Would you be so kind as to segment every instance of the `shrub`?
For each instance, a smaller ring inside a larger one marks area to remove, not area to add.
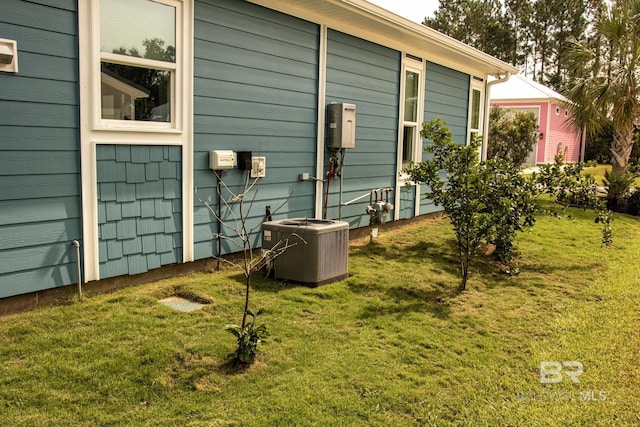
[[[631,215],[638,216],[640,216],[640,190],[637,190],[631,194],[627,200],[627,208],[626,212]]]
[[[613,123],[611,120],[607,120],[603,125],[601,130],[595,134],[589,135],[587,137],[585,151],[585,161],[594,161],[601,164],[611,164],[612,155],[610,149],[613,138]]]
[[[624,211],[624,200],[634,181],[634,176],[630,174],[619,175],[605,170],[605,177],[603,182],[607,188],[607,207],[612,210],[617,211]]]
[[[466,146],[457,145],[453,142],[451,133],[443,122],[438,118],[423,125],[421,135],[434,143],[425,149],[433,153],[433,159],[413,165],[406,171],[413,181],[425,183],[431,190],[425,195],[434,201],[435,205],[442,206],[449,217],[455,233],[461,271],[460,291],[465,289],[471,260],[485,242],[496,242],[497,253],[504,263],[510,262],[516,232],[533,223],[535,208],[533,201],[535,187],[519,174],[518,168],[501,158],[495,158],[485,162],[480,162],[478,156],[479,141],[477,140]],[[446,172],[446,179],[442,178],[441,171]]]
[[[531,112],[516,112],[496,106],[491,108],[490,115],[490,120],[487,157],[501,159],[506,161],[517,167],[522,166],[529,156],[536,142],[537,136],[537,119],[535,114]]]
[[[248,309],[246,312],[246,320],[244,326],[234,325],[227,325],[226,330],[233,334],[237,340],[237,347],[233,354],[228,355],[232,358],[232,364],[238,367],[246,367],[254,363],[258,345],[264,341],[268,333],[265,325],[256,326],[255,322],[258,315],[263,314],[261,309],[255,314]]]
[[[455,233],[462,278],[459,290],[465,290],[471,260],[477,253],[483,243],[493,242],[496,246],[495,256],[508,267],[510,272],[518,272],[512,265],[516,233],[534,224],[538,213],[535,199],[542,193],[553,194],[557,202],[567,204],[578,201],[582,207],[595,210],[597,214],[596,222],[603,223],[602,240],[604,245],[611,243],[610,214],[598,197],[594,177],[581,175],[583,164],[563,165],[559,155],[556,159],[556,164],[543,166],[540,173],[527,177],[520,175],[518,167],[504,159],[494,158],[481,163],[478,157],[479,140],[465,146],[454,144],[451,133],[440,119],[436,119],[424,124],[421,135],[434,143],[424,148],[433,154],[432,159],[412,165],[405,171],[414,182],[425,183],[429,189],[425,195],[438,206],[442,206],[450,221]]]

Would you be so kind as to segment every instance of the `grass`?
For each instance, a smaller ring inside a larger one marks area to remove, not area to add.
[[[589,173],[595,177],[597,185],[603,185],[604,180],[605,176],[605,171],[611,171],[611,165],[607,164],[599,164],[593,167],[585,168],[585,172]],[[634,184],[636,187],[640,187],[640,176],[635,178]]]
[[[466,293],[457,293],[458,280],[452,233],[445,219],[427,221],[382,234],[372,246],[365,239],[351,244],[350,279],[312,289],[255,277],[252,306],[267,310],[260,320],[267,324],[272,337],[262,346],[255,365],[241,373],[226,369],[227,355],[234,350],[233,336],[224,331],[225,324],[239,322],[243,303],[242,277],[231,271],[189,275],[108,294],[90,296],[84,302],[48,308],[0,319],[0,424],[15,426],[157,425],[162,426],[568,426],[639,426],[640,322],[636,309],[640,304],[640,218],[616,215],[613,248],[600,248],[599,228],[589,213],[570,209],[573,220],[542,217],[531,231],[519,237],[521,275],[510,278],[486,255],[474,262]],[[579,383],[540,384],[540,361],[580,361],[585,368]],[[204,310],[182,314],[158,303],[159,298],[177,294],[196,295],[211,302]]]

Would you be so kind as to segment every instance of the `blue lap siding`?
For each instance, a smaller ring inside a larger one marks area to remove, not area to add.
[[[465,144],[467,136],[467,123],[469,100],[470,75],[427,61],[427,67],[425,89],[425,108],[424,121],[427,122],[437,117],[442,119],[453,134],[454,143]]]
[[[0,37],[17,40],[19,74],[0,73],[0,225],[0,298],[66,285],[77,281],[75,249],[71,241],[81,239],[81,220],[78,85],[78,50],[76,0],[45,0],[28,2],[16,0],[3,0],[0,16]]]
[[[356,148],[346,150],[345,165],[343,176],[343,202],[347,202],[374,189],[384,187],[394,187],[396,179],[396,166],[401,59],[400,52],[337,31],[329,30],[327,50],[327,83],[326,88],[327,102],[344,102],[356,104],[357,109],[356,126]],[[357,203],[342,208],[342,219],[349,222],[351,228],[368,225],[369,218],[364,212],[370,198],[366,198]],[[329,202],[328,217],[334,219],[339,218],[339,179],[331,182]],[[393,201],[392,193],[389,198]]]
[[[186,127],[169,131],[182,139],[135,138],[124,128],[100,138],[94,138],[102,129],[93,129],[94,98],[83,112],[82,130],[91,135],[83,144],[84,176],[81,172],[78,6],[82,0],[1,0],[0,37],[18,41],[19,73],[0,72],[0,299],[77,283],[75,239],[89,249],[86,263],[88,279],[140,273],[169,264],[182,263],[193,249],[182,245],[194,235],[193,257],[197,260],[242,250],[224,240],[219,251],[217,241],[218,180],[209,167],[210,150],[250,151],[253,155],[266,157],[266,176],[260,180],[255,200],[246,202],[253,246],[260,246],[260,225],[272,211],[273,219],[322,216],[315,206],[325,199],[326,182],[318,194],[316,182],[297,179],[302,172],[325,179],[330,159],[324,141],[319,141],[322,110],[331,102],[353,103],[357,106],[355,148],[346,150],[342,182],[342,202],[366,196],[340,210],[340,180],[337,176],[328,187],[327,218],[347,221],[352,229],[369,225],[365,210],[371,189],[396,186],[398,179],[398,141],[402,55],[408,44],[392,34],[397,23],[389,22],[389,35],[378,40],[397,50],[352,35],[370,34],[368,25],[383,17],[371,15],[370,20],[350,27],[337,24],[349,14],[349,5],[330,2],[304,16],[318,20],[314,23],[243,0],[193,0],[193,75],[181,75],[187,84],[193,83],[193,116]],[[440,116],[449,126],[457,143],[466,143],[469,99],[469,74],[426,61],[424,121]],[[82,180],[96,192],[84,206],[97,206],[97,242],[92,221],[87,242],[83,242]],[[399,191],[397,210],[401,219],[415,216],[416,187],[397,187],[388,195],[391,202]],[[219,174],[230,191],[240,193],[248,173],[235,168]],[[233,217],[223,205],[222,216],[228,227],[222,234],[233,238]],[[192,160],[180,143],[190,144],[193,135],[193,170],[183,170]],[[440,209],[427,201],[420,200],[420,215]],[[83,61],[96,60],[90,44],[83,44]],[[184,206],[185,191],[195,191],[193,206]],[[88,84],[82,94],[92,93],[94,81],[83,74]],[[193,230],[183,230],[183,224],[190,224],[193,208]],[[318,171],[318,156],[324,156],[323,171]],[[183,189],[190,181],[193,172],[194,189]],[[273,7],[287,7],[296,3],[287,1]],[[89,14],[93,9],[80,7],[81,14]],[[96,164],[89,164],[95,150]],[[224,189],[223,199],[231,195]],[[182,67],[174,75],[180,78]]]
[[[249,3],[230,0],[202,0],[195,4],[194,158],[196,197],[194,209],[195,257],[199,259],[218,254],[214,237],[217,227],[215,218],[203,203],[208,203],[217,210],[216,177],[209,167],[209,150],[251,151],[253,156],[266,156],[266,176],[260,180],[259,190],[250,215],[250,226],[254,227],[264,220],[267,205],[274,209],[284,203],[280,214],[274,217],[314,216],[315,187],[312,182],[299,182],[296,176],[304,171],[315,175],[319,29],[317,25]],[[238,192],[246,174],[235,169],[223,175],[224,183]],[[224,243],[222,253],[234,252],[239,249]],[[253,242],[259,244],[257,232]],[[228,214],[224,220],[233,221]]]
[[[427,122],[439,117],[446,123],[453,136],[454,142],[465,145],[467,137],[467,132],[469,97],[470,75],[427,61],[426,70],[425,95],[425,106],[424,121]],[[420,213],[424,214],[438,211],[442,208],[435,206],[432,201],[424,198],[425,187],[421,187]],[[429,153],[423,151],[423,160],[428,159]]]

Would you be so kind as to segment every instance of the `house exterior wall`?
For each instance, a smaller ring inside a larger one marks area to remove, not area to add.
[[[0,147],[0,298],[76,283],[75,239],[86,249],[84,281],[144,272],[164,265],[235,252],[239,249],[224,242],[218,251],[216,219],[210,209],[218,210],[217,177],[209,167],[210,150],[248,151],[266,158],[266,175],[261,181],[248,223],[257,230],[271,208],[275,220],[287,217],[321,217],[325,186],[297,178],[302,172],[325,179],[329,160],[323,137],[324,109],[330,102],[345,102],[357,105],[356,148],[346,150],[341,201],[349,201],[379,187],[395,187],[400,219],[436,211],[436,207],[420,200],[425,188],[398,186],[398,149],[404,52],[335,29],[325,22],[311,22],[243,0],[195,0],[184,20],[193,16],[193,49],[184,55],[194,60],[185,81],[193,84],[193,104],[188,90],[189,108],[185,126],[162,133],[127,128],[116,131],[97,127],[85,109],[101,108],[94,95],[86,104],[86,88],[87,64],[100,65],[95,51],[82,48],[95,23],[77,20],[99,5],[70,0],[6,0],[0,22],[0,37],[18,40],[19,74],[0,73],[0,131],[4,132]],[[439,116],[448,123],[458,144],[466,142],[467,133],[470,75],[424,60],[424,120]],[[327,218],[348,220],[351,228],[368,226],[367,198],[340,209],[339,178],[334,179],[329,190]],[[247,173],[234,169],[219,174],[225,185],[238,192]],[[252,237],[254,246],[260,246],[258,231]],[[223,219],[232,219],[223,208]],[[193,228],[186,218],[193,214]]]
[[[562,153],[564,162],[576,162],[580,161],[580,152],[581,134],[570,126],[571,112],[567,107],[555,103],[551,103],[549,117],[550,117],[547,141],[547,162],[552,162],[558,153]],[[559,108],[559,114],[556,114],[556,108]]]
[[[71,241],[81,239],[81,223],[78,86],[78,53],[76,5],[74,1],[41,0],[32,2],[4,0],[0,17],[0,37],[18,40],[19,74],[0,73],[0,212],[0,298],[66,285],[77,281],[75,248]]]
[[[266,176],[261,179],[258,195],[251,214],[250,225],[254,226],[264,220],[267,205],[273,209],[285,202],[279,216],[314,217],[314,183],[297,181],[298,174],[304,172],[314,173],[316,147],[319,27],[314,24],[249,3],[232,0],[212,1],[208,0],[195,3],[194,124],[194,174],[197,193],[194,207],[195,257],[200,259],[218,255],[213,233],[218,232],[215,217],[202,203],[207,202],[217,211],[216,177],[209,167],[209,150],[252,151],[253,155],[266,156]],[[224,173],[223,180],[237,191],[242,184],[244,174],[235,169]],[[231,247],[225,242],[222,247],[222,253],[236,252],[237,248]]]
[[[452,133],[454,142],[465,145],[467,137],[470,77],[469,75],[428,61],[426,65],[425,107],[424,121],[428,122],[438,117],[442,119]],[[432,201],[424,198],[420,194],[420,215],[441,210],[441,208],[434,205]],[[423,151],[422,159],[426,160],[430,157],[430,153]],[[426,189],[421,189],[422,194]]]
[[[549,121],[550,103],[548,102],[543,102],[539,104],[540,109],[539,126],[539,132],[544,132],[543,138],[538,138],[538,146],[537,150],[536,163],[541,163],[543,164],[548,162],[546,154],[547,153],[548,125]]]
[[[400,52],[351,36],[335,31],[329,30],[327,48],[327,67],[326,104],[333,102],[345,102],[355,104],[357,109],[356,130],[356,148],[346,150],[343,178],[343,202],[347,202],[368,192],[373,189],[385,187],[394,187],[397,167],[396,163],[401,61]],[[342,220],[348,221],[351,227],[368,226],[369,219],[364,210],[370,199],[366,198],[357,203],[342,208]],[[339,183],[337,179],[332,183],[329,192],[329,206],[326,217],[333,219],[339,218]],[[325,162],[328,166],[328,157]]]
[[[430,62],[427,62],[425,93],[425,113],[424,120],[427,122],[439,117],[445,122],[452,133],[454,142],[465,145],[467,137],[467,119],[469,100],[470,75]],[[423,153],[423,158],[428,154]]]
[[[100,278],[142,273],[152,269],[182,261],[182,226],[181,179],[182,173],[181,150],[178,146],[97,145],[97,170]]]
[[[564,162],[580,162],[580,151],[581,137],[579,132],[569,126],[570,112],[563,106],[548,100],[540,101],[530,101],[524,100],[521,102],[492,102],[491,105],[499,105],[506,108],[539,108],[540,113],[538,118],[539,130],[544,136],[538,139],[536,162],[538,164],[550,163],[554,161],[557,153],[562,150]],[[556,115],[556,107],[560,108],[560,113]],[[566,110],[569,116],[564,116]]]

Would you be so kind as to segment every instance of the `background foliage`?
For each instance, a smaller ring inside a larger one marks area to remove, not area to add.
[[[488,143],[487,158],[498,158],[504,160],[517,167],[523,165],[529,156],[533,148],[538,136],[537,121],[536,115],[532,112],[517,112],[497,106],[491,107],[490,116]]]
[[[441,1],[434,17],[425,19],[424,24],[465,43],[521,68],[526,76],[561,91],[565,86],[566,80],[572,78],[562,60],[562,56],[569,44],[569,39],[586,40],[590,36],[589,23],[606,11],[606,3],[601,0],[453,0]]]

